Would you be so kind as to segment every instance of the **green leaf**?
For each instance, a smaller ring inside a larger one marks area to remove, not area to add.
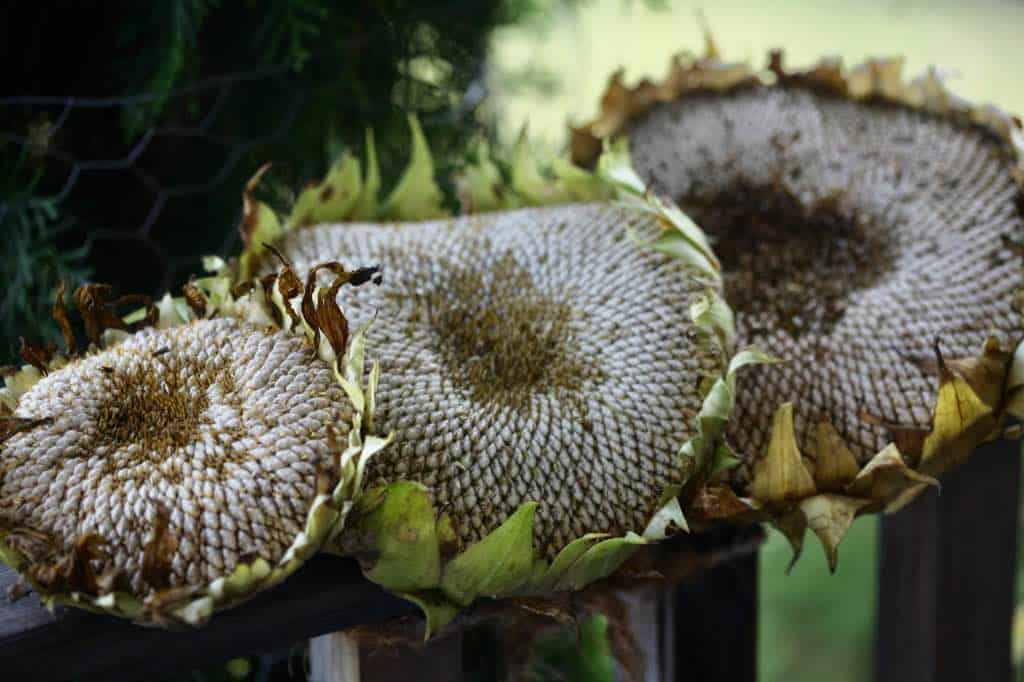
[[[474,161],[466,165],[456,178],[457,191],[462,212],[466,214],[497,210],[504,207],[507,200],[502,190],[503,178],[496,164],[491,160],[489,146],[485,140],[480,140],[476,148]]]
[[[362,183],[363,187],[359,197],[351,212],[351,219],[356,220],[372,220],[377,218],[379,205],[379,195],[381,184],[381,180],[375,145],[373,129],[366,129],[366,173]]]
[[[407,481],[400,481],[387,486],[383,500],[369,513],[358,518],[350,527],[372,538],[379,554],[373,567],[363,572],[368,579],[394,592],[407,592],[435,588],[439,585],[441,573],[438,537],[435,528],[435,512],[426,487],[418,483]]]
[[[442,207],[443,195],[434,178],[434,163],[426,140],[417,118],[411,113],[408,118],[411,133],[411,146],[412,150],[410,160],[400,180],[385,203],[382,213],[387,219],[402,220],[422,220],[443,217],[447,214]]]
[[[569,570],[573,564],[581,558],[586,551],[599,541],[609,538],[607,533],[589,533],[575,540],[567,545],[558,553],[543,577],[542,581],[537,590],[544,592],[553,590],[562,578]]]
[[[445,594],[458,604],[468,605],[479,596],[499,596],[514,593],[529,582],[534,564],[534,554],[532,546],[533,518],[537,503],[532,501],[523,504],[500,526],[478,542],[472,545],[445,566],[441,585]]]
[[[305,225],[345,221],[359,199],[362,189],[361,170],[359,160],[347,152],[319,184],[313,185],[302,191],[297,200],[288,221],[290,227]]]
[[[535,206],[548,205],[565,201],[567,197],[563,194],[559,185],[555,180],[547,178],[541,172],[538,161],[530,148],[527,138],[527,129],[525,125],[521,130],[514,147],[511,169],[511,186],[513,191],[524,200],[527,205]]]
[[[631,532],[624,537],[608,539],[600,542],[589,549],[572,565],[566,575],[559,583],[557,589],[579,590],[591,583],[609,576],[631,557],[641,545],[647,544],[647,540]]]
[[[459,611],[459,607],[451,602],[443,593],[437,590],[431,590],[412,593],[400,593],[399,596],[417,605],[423,612],[426,619],[426,624],[424,636],[425,640],[443,628],[455,618]]]

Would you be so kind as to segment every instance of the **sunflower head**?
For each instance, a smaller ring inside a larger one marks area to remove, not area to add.
[[[57,317],[67,332],[69,354],[27,349],[25,355],[33,361],[10,377],[1,395],[7,414],[0,423],[0,558],[25,575],[47,602],[67,602],[149,623],[200,623],[216,608],[227,606],[283,579],[319,548],[345,512],[358,489],[354,469],[366,456],[365,448],[342,448],[343,440],[371,441],[360,426],[366,413],[349,398],[338,380],[338,367],[362,359],[351,354],[323,360],[304,337],[268,323],[277,307],[260,287],[235,299],[223,278],[213,277],[187,284],[184,297],[153,303],[138,297],[114,298],[109,287],[83,286],[73,298],[91,340],[80,354],[60,298]],[[140,313],[121,318],[118,306],[142,302]]]
[[[617,77],[611,80],[598,120],[576,131],[575,157],[586,162],[589,138],[628,133],[633,164],[655,189],[679,203],[708,232],[722,261],[726,299],[734,306],[740,343],[755,343],[787,362],[753,369],[740,386],[729,439],[745,462],[734,477],[739,498],[724,489],[706,494],[709,513],[747,517],[754,511],[770,514],[797,545],[807,526],[819,534],[834,565],[837,542],[856,514],[903,505],[982,442],[1000,434],[1004,417],[1021,399],[1013,350],[1020,341],[1022,284],[1024,141],[1019,121],[993,107],[971,105],[947,91],[933,70],[908,83],[901,76],[902,59],[871,60],[848,71],[836,60],[823,60],[805,72],[784,70],[781,51],[770,54],[768,75],[723,64],[716,54],[686,62],[675,61],[665,82],[627,87]],[[722,82],[723,72],[738,74]]]

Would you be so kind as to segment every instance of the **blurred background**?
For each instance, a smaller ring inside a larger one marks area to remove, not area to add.
[[[673,52],[704,49],[698,14],[703,12],[726,58],[762,64],[767,48],[783,47],[790,66],[807,65],[821,56],[839,54],[850,64],[869,56],[904,54],[910,74],[934,64],[948,74],[957,93],[1024,113],[1019,67],[1024,61],[1024,1],[998,0],[958,3],[947,0],[680,2],[669,0],[353,0],[335,3],[324,0],[157,0],[150,2],[6,3],[0,10],[0,50],[5,64],[0,113],[0,365],[15,361],[19,338],[58,340],[48,313],[57,282],[107,281],[125,290],[158,294],[197,273],[201,254],[237,252],[241,186],[261,163],[275,162],[265,199],[283,206],[302,184],[321,175],[343,148],[361,149],[365,127],[374,127],[385,177],[395,179],[406,158],[405,112],[415,111],[428,132],[442,175],[479,133],[510,141],[525,124],[539,142],[558,150],[565,142],[566,123],[592,117],[608,75],[621,65],[630,82],[642,76],[662,77]],[[774,533],[761,554],[760,680],[861,680],[871,677],[877,522],[872,517],[859,520],[844,543],[839,570],[832,576],[813,547],[789,576],[787,544]],[[610,679],[600,620],[587,626],[582,646],[558,636],[545,645],[536,679]],[[194,675],[194,679],[302,679],[301,645],[258,659],[240,659]]]

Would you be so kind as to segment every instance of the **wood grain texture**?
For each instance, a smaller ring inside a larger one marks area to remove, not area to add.
[[[62,680],[71,678],[112,680],[159,679],[233,657],[269,651],[314,636],[359,624],[373,624],[416,611],[413,605],[388,594],[362,577],[355,561],[324,555],[314,558],[285,583],[236,608],[220,613],[201,629],[174,632],[138,627],[126,622],[73,609],[59,609],[54,616],[41,607],[33,594],[13,604],[0,596],[0,668],[3,680]],[[4,590],[17,579],[10,570],[0,568],[0,590]]]
[[[982,446],[963,467],[943,478],[941,494],[929,492],[902,512],[884,519],[881,532],[876,663],[876,682],[949,682],[967,680],[1006,682],[1012,679],[1011,629],[1015,600],[1017,537],[1021,459],[1019,443],[999,441]]]

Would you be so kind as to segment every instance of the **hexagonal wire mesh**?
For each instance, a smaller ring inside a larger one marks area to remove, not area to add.
[[[287,80],[287,69],[279,67],[207,80],[172,92],[110,98],[18,96],[0,99],[4,119],[28,121],[26,133],[0,130],[0,146],[13,145],[13,168],[20,191],[9,192],[0,206],[0,223],[7,240],[4,250],[15,257],[5,259],[10,281],[0,297],[0,318],[9,326],[19,320],[31,330],[38,311],[26,297],[51,295],[58,279],[79,280],[90,273],[94,280],[112,282],[127,291],[157,292],[170,288],[198,270],[198,258],[204,253],[227,254],[236,248],[240,188],[251,171],[250,153],[288,134],[303,100],[302,90],[282,86],[278,119],[265,128],[251,132],[223,119],[232,98],[245,97],[246,86]],[[153,125],[129,139],[124,135],[112,149],[110,128],[125,112],[160,99],[168,110],[187,110],[181,122]],[[55,250],[49,263],[41,261],[41,248]],[[83,132],[92,129],[98,132],[83,139]]]
[[[377,108],[391,121],[390,136],[380,154],[387,175],[389,158],[405,157],[405,140],[395,133],[396,110],[418,110],[425,129],[473,128],[473,112],[485,93],[481,42],[468,46],[456,43],[457,54],[466,56],[461,75],[446,82],[457,97],[439,87],[406,88],[415,77],[396,82],[391,101],[373,102],[370,110],[354,101],[360,84],[327,90],[321,83],[304,82],[292,64],[283,64],[201,80],[176,89],[118,97],[16,96],[0,98],[0,275],[8,284],[0,292],[0,364],[15,360],[18,336],[39,340],[59,340],[48,318],[49,303],[59,280],[74,284],[86,278],[115,284],[121,291],[157,294],[180,285],[198,270],[201,254],[229,254],[237,250],[241,187],[262,162],[275,161],[294,135],[306,142],[326,136],[309,124],[338,117],[350,140],[359,138],[368,119],[376,122]],[[479,26],[478,10],[458,3],[432,3],[430,21],[486,35],[490,25]],[[335,50],[360,49],[395,27],[381,25],[362,34],[337,38]],[[323,172],[323,158],[299,160],[283,171],[291,184]],[[464,132],[458,132],[441,145],[445,147]],[[322,113],[329,99],[330,113]]]

